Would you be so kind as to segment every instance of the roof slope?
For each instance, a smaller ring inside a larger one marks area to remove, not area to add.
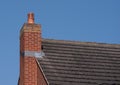
[[[120,45],[108,44],[93,43],[83,42],[65,41],[56,40],[44,39],[42,41],[43,49],[45,56],[43,57],[38,59],[40,65],[50,85],[103,85],[101,84],[107,85],[107,84],[111,85],[115,83],[118,84],[120,84]]]

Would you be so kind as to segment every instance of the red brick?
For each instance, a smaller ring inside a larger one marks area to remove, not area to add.
[[[33,56],[34,57],[29,56],[25,56],[21,55],[20,58],[20,80],[19,85],[47,85],[46,81],[39,66],[36,61],[35,57]],[[37,52],[41,51],[41,27],[40,25],[35,24],[29,25],[33,27],[28,27],[28,28],[26,27],[30,24],[25,24],[22,29],[20,36],[20,50],[21,52],[28,51],[37,51]]]

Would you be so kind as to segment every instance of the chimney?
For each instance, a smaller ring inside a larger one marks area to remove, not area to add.
[[[34,24],[34,13],[29,13],[28,16],[28,23]]]
[[[29,13],[28,16],[28,22],[24,24],[22,28],[21,27],[20,36],[20,84],[18,85],[37,85],[37,84],[38,79],[37,81],[38,73],[37,75],[38,70],[37,72],[38,68],[38,65],[36,61],[36,57],[40,57],[41,51],[41,25],[37,24],[34,23],[34,15],[33,13]]]

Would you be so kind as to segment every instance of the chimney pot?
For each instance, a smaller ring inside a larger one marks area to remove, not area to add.
[[[34,13],[28,13],[28,23],[33,24],[34,22]]]

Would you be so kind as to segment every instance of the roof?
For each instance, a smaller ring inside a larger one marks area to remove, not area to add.
[[[38,61],[41,67],[46,78],[50,85],[119,85],[120,83],[120,45],[113,44],[95,43],[84,42],[74,41],[67,41],[57,40],[47,39],[43,39],[42,41],[43,51],[45,54],[46,55],[41,58],[38,58]]]

